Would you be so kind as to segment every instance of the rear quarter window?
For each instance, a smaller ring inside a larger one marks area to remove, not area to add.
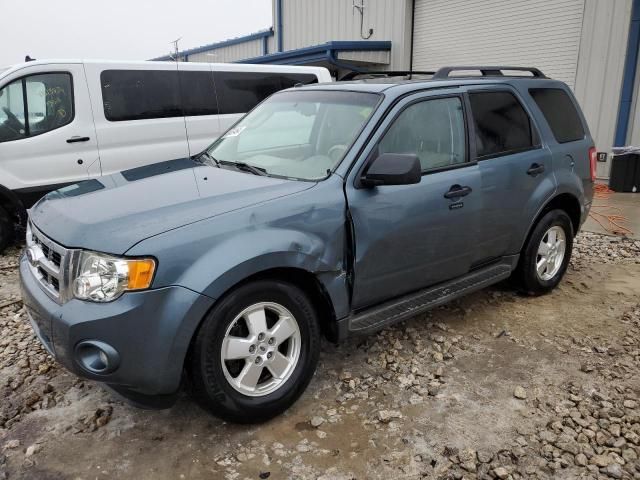
[[[550,127],[557,142],[564,143],[580,140],[584,138],[585,132],[580,118],[574,103],[569,96],[564,90],[557,88],[538,88],[529,90],[530,94],[541,111]]]
[[[246,113],[269,96],[278,91],[295,86],[297,84],[306,84],[317,83],[317,77],[311,74],[257,72],[243,72],[220,71],[214,72],[215,86],[221,114]]]

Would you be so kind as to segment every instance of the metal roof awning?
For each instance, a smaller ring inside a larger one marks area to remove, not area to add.
[[[274,32],[272,28],[263,30],[247,35],[205,45],[198,47],[185,50],[178,52],[178,58],[187,59],[189,55],[212,51],[221,48],[227,47],[252,41],[261,39],[266,43],[267,38],[274,36]],[[166,55],[150,59],[153,61],[169,61],[175,60],[172,55]],[[264,47],[266,52],[266,44]]]
[[[267,64],[294,65],[314,65],[352,69],[355,66],[386,65],[390,63],[391,41],[332,41],[323,44],[256,57],[237,61],[236,63]]]

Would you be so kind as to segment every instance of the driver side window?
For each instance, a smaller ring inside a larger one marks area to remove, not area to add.
[[[0,142],[15,140],[26,137],[26,129],[23,90],[22,80],[17,80],[4,87],[0,92]]]
[[[466,162],[466,143],[464,113],[460,97],[447,97],[422,101],[409,106],[399,114],[379,144],[379,154],[386,153],[399,153],[414,154],[418,156],[423,171],[452,166]]]
[[[59,128],[68,124],[73,120],[74,115],[72,82],[70,73],[46,73],[31,75],[15,81],[0,89],[0,142],[6,142],[34,136]]]

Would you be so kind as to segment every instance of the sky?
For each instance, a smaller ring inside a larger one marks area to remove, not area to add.
[[[251,33],[272,26],[271,0],[110,0],[106,1],[90,0],[0,0],[0,67],[22,62],[27,54],[36,59],[59,58],[77,59],[144,60],[167,54],[173,48],[171,42],[180,36],[179,49],[183,50]]]

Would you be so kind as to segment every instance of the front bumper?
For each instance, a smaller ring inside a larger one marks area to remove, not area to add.
[[[137,403],[149,403],[139,400],[148,397],[173,395],[179,389],[185,356],[198,325],[213,303],[213,299],[179,286],[173,286],[140,292],[129,292],[112,302],[100,304],[73,299],[61,305],[47,296],[29,269],[25,255],[20,258],[20,279],[23,301],[36,334],[50,354],[67,369],[79,376],[104,383],[124,396],[133,398]],[[117,368],[109,373],[97,374],[90,372],[81,365],[76,350],[78,343],[89,340],[103,342],[117,351],[119,359]]]

